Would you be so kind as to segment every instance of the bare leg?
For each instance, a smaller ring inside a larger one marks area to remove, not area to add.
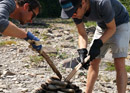
[[[127,73],[125,67],[125,58],[115,58],[114,61],[115,66],[117,74],[116,76],[116,80],[118,93],[125,93],[127,84]]]
[[[86,93],[92,93],[93,88],[94,84],[97,79],[99,70],[99,64],[101,59],[94,59],[96,60],[92,61],[88,71],[87,80],[86,89]]]

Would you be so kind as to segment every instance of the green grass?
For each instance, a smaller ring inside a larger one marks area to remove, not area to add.
[[[127,73],[128,72],[130,72],[130,66],[126,66]]]
[[[107,67],[105,70],[108,71],[115,71],[114,63],[108,62],[106,63]],[[130,66],[126,65],[125,67],[127,72],[130,72]]]
[[[90,22],[84,22],[86,27],[95,26],[96,26],[96,22],[88,21]]]
[[[15,44],[17,44],[16,41],[2,41],[1,43],[0,41],[0,46],[10,45]]]
[[[64,59],[68,58],[68,56],[64,51],[62,54],[58,54],[58,58]]]
[[[46,34],[42,34],[42,37],[44,38],[42,38],[44,41],[48,39],[48,36]]]
[[[58,55],[54,53],[52,53],[47,54],[51,57],[56,57]]]
[[[43,22],[49,23],[47,24],[54,23],[59,23],[64,24],[68,24],[72,26],[76,25],[75,24],[72,19],[73,18],[68,19],[54,18],[49,18],[45,19],[41,19],[45,21]],[[96,22],[90,21],[86,22],[84,21],[85,26],[89,27],[92,26],[96,26]]]
[[[33,55],[31,56],[30,57],[30,61],[35,63],[39,63],[39,62],[43,61],[44,58],[41,56]]]
[[[65,23],[63,24],[73,23],[73,20],[71,19],[67,19],[55,18],[47,18],[43,19],[45,21],[43,22],[50,23]]]
[[[92,40],[92,38],[88,38],[88,43],[90,44]]]
[[[108,62],[106,63],[107,67],[105,70],[108,71],[114,71],[115,69],[114,64],[110,62]]]
[[[45,42],[49,37],[45,31],[44,33],[40,34],[40,35]]]

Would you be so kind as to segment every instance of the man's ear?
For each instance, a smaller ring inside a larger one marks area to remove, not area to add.
[[[86,1],[87,0],[82,0],[82,4],[84,4]]]
[[[86,0],[82,0],[82,9],[83,7],[86,11],[87,5],[87,1]]]
[[[87,1],[86,0],[82,0],[82,5],[86,4]]]
[[[29,10],[29,3],[26,3],[23,5],[24,9],[25,10]]]

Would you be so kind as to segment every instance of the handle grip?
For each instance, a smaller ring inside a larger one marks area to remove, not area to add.
[[[66,82],[70,81],[70,80],[76,73],[82,66],[82,64],[80,62],[70,73],[66,78],[65,81],[68,81]],[[84,60],[84,62],[87,62],[90,58],[90,56],[87,56]]]

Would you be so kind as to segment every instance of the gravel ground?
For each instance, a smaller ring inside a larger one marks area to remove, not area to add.
[[[29,44],[25,41],[21,39],[13,38],[6,36],[0,36],[0,93],[34,93],[34,91],[38,88],[40,88],[41,84],[45,83],[47,79],[55,74],[44,59],[41,58],[37,52],[33,51],[29,48],[28,47]],[[47,24],[40,23],[39,25],[41,26],[34,26],[38,24],[20,26],[21,28],[27,30],[25,31],[30,31],[36,35],[38,37],[39,37],[42,42],[44,49],[56,66],[58,70],[59,70],[63,77],[63,81],[65,79],[72,69],[70,68],[65,68],[62,66],[64,61],[65,60],[69,58],[73,59],[74,57],[78,56],[77,52],[78,46],[78,42],[77,44],[78,38],[78,34],[76,28],[73,23],[69,20],[67,21],[69,22],[63,21],[59,19],[49,19],[45,20],[39,20]],[[93,93],[116,93],[116,85],[115,81],[116,75],[115,71],[105,71],[106,66],[106,62],[112,62],[111,56],[111,52],[109,51],[106,56],[102,61],[100,68],[99,76],[94,88]],[[85,88],[87,71],[85,70],[79,70],[76,75],[75,75],[71,81],[82,89],[84,93]],[[127,88],[127,93],[130,93],[130,84],[129,82]],[[129,54],[126,60],[126,64],[129,65],[129,60],[130,56]],[[89,36],[90,40],[93,35],[93,34],[90,29],[90,31]],[[128,81],[130,82],[130,73],[128,73]]]

